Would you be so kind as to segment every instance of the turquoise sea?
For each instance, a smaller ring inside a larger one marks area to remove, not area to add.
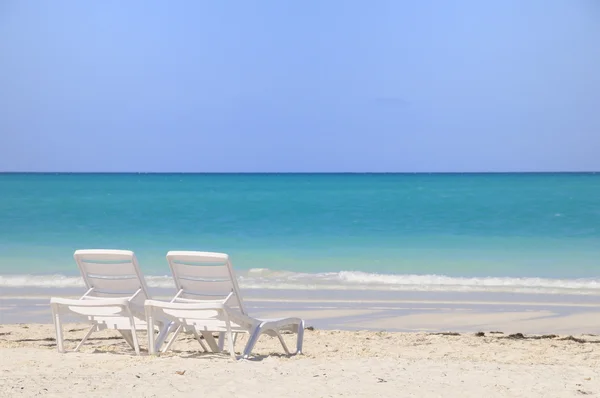
[[[165,255],[168,250],[194,250],[228,252],[239,274],[242,287],[272,289],[373,289],[390,290],[555,292],[581,294],[600,294],[600,173],[548,174],[0,174],[0,287],[66,287],[82,285],[71,253],[78,248],[134,249],[151,286],[170,286]]]

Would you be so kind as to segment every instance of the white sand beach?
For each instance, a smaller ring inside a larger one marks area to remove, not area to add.
[[[472,333],[411,333],[359,331],[307,330],[305,334],[304,354],[290,357],[283,355],[276,339],[265,336],[257,343],[253,359],[234,362],[228,355],[202,354],[197,342],[190,337],[180,336],[173,347],[175,351],[159,356],[136,356],[115,331],[96,332],[79,353],[58,354],[55,347],[53,326],[49,324],[0,324],[0,397],[67,396],[133,396],[148,397],[173,396],[298,397],[302,396],[327,397],[390,397],[403,396],[426,397],[571,397],[600,394],[600,336],[586,335],[539,336],[484,332],[483,336]],[[68,349],[72,349],[84,332],[85,324],[70,324],[65,327]],[[243,337],[235,346],[239,351],[244,343]],[[140,338],[145,348],[145,336],[140,332]]]
[[[115,331],[95,332],[80,352],[57,353],[47,294],[65,296],[64,292],[4,290],[0,295],[0,396],[128,396],[153,397],[165,396],[254,397],[308,396],[321,397],[398,397],[571,397],[600,395],[600,313],[596,296],[474,295],[404,294],[396,300],[368,292],[356,292],[350,297],[314,292],[311,298],[301,299],[299,293],[280,291],[253,292],[246,301],[250,313],[259,317],[295,316],[305,318],[307,325],[303,355],[285,357],[277,340],[264,335],[256,344],[253,359],[234,362],[228,355],[204,354],[195,340],[187,336],[180,336],[169,353],[158,356],[147,356],[145,332],[139,333],[143,354],[138,357]],[[79,323],[65,324],[67,350],[72,350],[83,335],[86,325]],[[246,340],[244,336],[236,343],[236,351],[241,351]]]

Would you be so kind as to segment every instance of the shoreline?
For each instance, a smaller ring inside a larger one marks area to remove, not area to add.
[[[305,319],[307,326],[312,326],[320,330],[361,330],[399,332],[487,332],[497,330],[507,333],[564,334],[600,333],[600,297],[590,296],[579,296],[479,293],[432,293],[412,292],[408,294],[393,294],[389,292],[357,291],[351,297],[347,292],[313,291],[308,292],[263,290],[243,290],[244,300],[250,314],[259,318],[272,318],[294,316]],[[3,289],[0,295],[0,324],[36,323],[51,324],[49,301],[50,296],[78,298],[82,293],[80,289],[39,289],[35,291],[28,289]],[[153,291],[153,298],[166,301],[174,294],[169,290]]]

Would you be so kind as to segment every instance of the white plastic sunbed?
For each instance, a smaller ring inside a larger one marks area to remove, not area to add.
[[[118,330],[127,342],[135,351],[138,356],[140,352],[136,331],[140,329],[145,330],[147,326],[143,307],[144,301],[150,298],[146,284],[138,264],[136,257],[132,251],[120,250],[78,250],[73,254],[88,290],[80,299],[51,298],[51,307],[56,333],[58,352],[65,352],[64,348],[61,315],[73,314],[85,317],[91,326],[87,333],[75,349],[77,352],[93,332],[110,328]],[[162,328],[162,332],[156,340],[162,341],[167,331],[163,321],[156,320],[154,324]],[[154,325],[149,331],[154,330]]]
[[[301,353],[304,329],[304,321],[299,318],[291,318],[262,320],[251,317],[246,312],[234,272],[228,255],[220,253],[185,251],[171,251],[166,255],[178,292],[170,302],[147,300],[145,304],[147,324],[150,329],[158,319],[165,318],[172,321],[171,328],[175,332],[161,352],[166,352],[180,332],[193,333],[204,350],[208,352],[207,343],[212,352],[220,352],[223,348],[225,335],[228,341],[228,350],[232,358],[237,359],[234,348],[235,338],[238,333],[249,333],[249,339],[243,352],[243,357],[248,358],[259,336],[265,334],[278,337],[287,355],[291,354],[279,332],[290,331],[297,334],[297,345],[295,353]],[[162,343],[154,341],[154,334],[148,333],[150,354],[155,354],[155,349],[159,349]],[[218,344],[213,337],[213,332],[219,332]],[[204,336],[204,342],[200,336]]]

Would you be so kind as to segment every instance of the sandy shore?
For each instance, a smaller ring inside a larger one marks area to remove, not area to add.
[[[376,396],[453,397],[569,397],[600,395],[600,335],[599,297],[576,296],[469,294],[438,294],[357,292],[350,297],[344,292],[289,292],[251,292],[245,303],[252,314],[259,317],[299,316],[317,329],[306,331],[303,356],[284,357],[277,341],[265,336],[257,343],[253,360],[233,362],[227,355],[201,354],[197,341],[181,336],[174,345],[175,351],[161,357],[136,356],[115,331],[95,333],[80,353],[60,354],[56,351],[47,294],[32,295],[30,291],[4,290],[0,296],[0,396],[162,396],[295,397]],[[73,348],[84,332],[85,325],[71,324],[65,327],[68,347]],[[245,341],[243,337],[235,347],[241,351]],[[145,348],[145,335],[139,337]],[[543,334],[559,335],[539,338]]]
[[[545,397],[568,397],[600,394],[600,336],[582,335],[571,338],[564,336],[537,338],[486,332],[483,337],[470,333],[456,335],[423,333],[399,333],[352,331],[305,331],[305,355],[288,357],[282,355],[277,341],[266,336],[258,342],[253,359],[234,362],[227,355],[200,354],[198,342],[182,335],[174,345],[174,352],[158,357],[143,355],[137,358],[113,330],[95,333],[80,353],[60,354],[56,351],[52,324],[23,324],[18,325],[0,325],[0,396],[172,396],[202,396],[269,397],[296,396],[327,397],[344,396],[385,397],[408,396],[480,397],[484,396]],[[66,325],[68,347],[72,349],[83,333],[84,325]],[[242,338],[235,348],[240,350],[245,342]]]

